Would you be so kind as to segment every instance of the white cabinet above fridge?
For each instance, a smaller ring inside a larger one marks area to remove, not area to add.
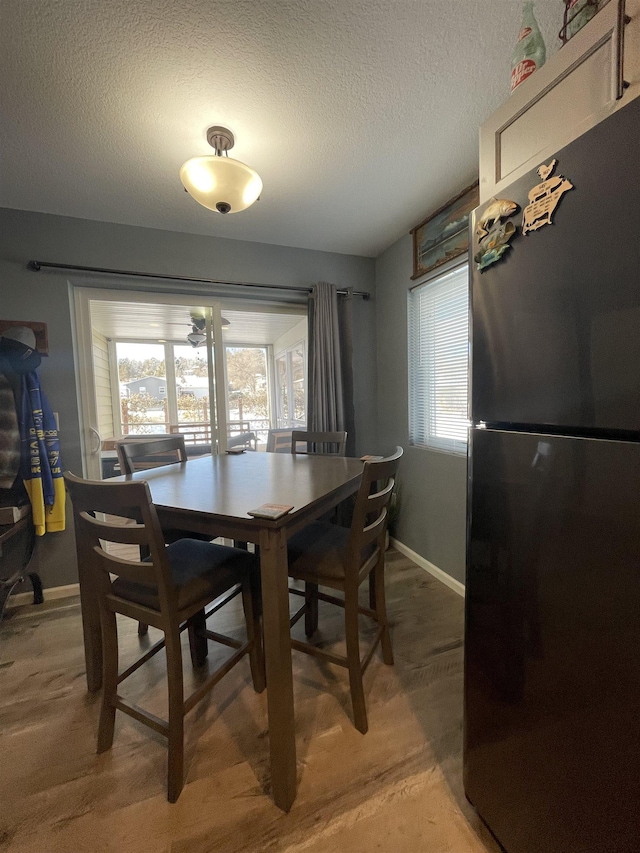
[[[616,110],[640,95],[640,0],[611,0],[593,19],[531,76],[520,84],[509,98],[480,128],[480,203],[484,202],[540,163],[551,154],[580,136]]]

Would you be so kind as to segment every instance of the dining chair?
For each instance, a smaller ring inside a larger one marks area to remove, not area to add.
[[[329,455],[344,456],[346,447],[347,431],[321,432],[316,432],[293,430],[291,434],[291,454],[302,454],[315,455],[320,454]],[[298,448],[299,443],[306,444],[306,448]]]
[[[291,434],[291,453],[303,455],[327,455],[344,456],[345,452],[347,435],[346,431],[338,431],[328,432],[293,430]],[[313,621],[313,613],[317,611],[317,585],[305,583],[306,599],[310,602],[316,599],[315,606],[310,606],[305,616],[305,628],[308,637],[316,629],[312,627]],[[324,516],[320,520],[336,523],[343,518],[344,509],[341,505]],[[298,444],[306,444],[305,448],[300,448]],[[290,591],[295,593],[295,589]]]
[[[269,429],[267,437],[266,452],[285,453],[290,453],[291,441],[292,429]]]
[[[184,435],[174,435],[173,436],[161,437],[147,441],[116,441],[115,445],[122,472],[127,475],[135,472],[170,464],[183,463],[188,461]],[[187,531],[183,528],[177,529],[163,528],[164,539],[167,544],[187,536],[204,541],[211,541],[211,535],[193,531]],[[250,447],[250,442],[255,439],[255,433],[247,433],[241,437]],[[234,542],[235,546],[247,550],[247,544],[243,542]]]
[[[306,642],[291,638],[292,648],[323,658],[348,669],[355,727],[364,734],[368,726],[362,678],[377,646],[381,645],[383,662],[390,665],[394,663],[386,611],[384,577],[385,536],[387,520],[387,508],[395,482],[395,476],[404,450],[398,446],[394,454],[378,461],[365,461],[361,483],[357,494],[351,527],[347,528],[324,522],[313,523],[292,537],[288,543],[289,576],[305,583],[305,590],[289,590],[305,597],[305,602],[291,619],[291,627],[305,614],[305,629],[308,636],[318,628],[318,600],[343,607],[345,616],[346,655],[338,655]],[[359,614],[364,614],[374,619],[378,626],[372,644],[361,661],[358,620]],[[375,608],[359,605],[358,591],[361,584],[372,572],[375,576]],[[342,598],[318,592],[319,585],[342,592]]]
[[[65,471],[64,475],[73,506],[77,549],[90,588],[84,592],[95,596],[99,607],[103,649],[103,690],[99,721],[97,751],[101,753],[112,748],[116,710],[122,711],[168,739],[168,800],[175,803],[182,789],[184,773],[184,716],[248,653],[254,689],[260,693],[265,687],[264,668],[257,601],[257,560],[245,551],[186,538],[165,546],[156,510],[146,481],[115,483],[108,481],[87,481]],[[168,694],[168,722],[125,700],[118,692],[118,686],[163,648],[166,654]],[[117,614],[141,621],[162,630],[165,636],[124,671],[119,674]],[[229,659],[207,677],[188,698],[184,697],[183,672],[180,632],[187,628],[192,662],[197,668],[205,662],[209,638],[234,649]],[[238,594],[242,594],[247,638],[242,641],[206,629],[206,619]],[[150,554],[145,560],[122,559],[105,550],[105,543],[136,545]],[[106,516],[132,519],[132,524],[114,523]],[[215,601],[213,608],[206,614],[205,607]]]
[[[136,471],[149,469],[169,464],[187,461],[187,455],[184,436],[180,435],[151,438],[147,440],[121,440],[115,442],[115,447],[122,474],[132,474]]]
[[[115,447],[122,474],[130,475],[138,471],[142,471],[171,464],[186,463],[188,459],[185,442],[185,437],[181,435],[155,437],[148,440],[133,439],[116,441]],[[209,542],[214,536],[196,531],[163,527],[163,535],[165,544],[170,544],[186,537]],[[145,636],[149,627],[141,622],[138,627],[139,636]]]

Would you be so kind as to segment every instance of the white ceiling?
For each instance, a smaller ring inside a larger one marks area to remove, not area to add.
[[[511,51],[520,25],[522,3],[517,0],[0,0],[0,205],[105,221],[374,257],[477,176],[477,127],[508,95]],[[204,132],[212,124],[227,125],[237,137],[232,155],[254,167],[264,180],[263,198],[247,211],[225,217],[202,208],[183,189],[177,174],[183,161],[210,152]],[[557,49],[563,6],[561,0],[536,0],[536,12],[550,53]]]
[[[186,336],[191,330],[191,315],[203,316],[203,309],[198,306],[185,306],[169,304],[139,303],[124,301],[91,300],[90,304],[92,328],[108,338],[115,339],[182,342],[186,343]],[[223,307],[223,317],[229,320],[229,325],[223,329],[223,341],[227,344],[245,344],[264,345],[271,344],[298,324],[306,321],[306,314],[296,313],[278,313],[272,310],[248,311],[233,310]]]

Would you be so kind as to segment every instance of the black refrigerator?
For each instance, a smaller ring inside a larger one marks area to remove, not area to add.
[[[474,211],[471,224],[471,289],[472,339],[466,599],[464,777],[466,795],[507,853],[638,853],[640,849],[640,99],[634,100],[557,153],[555,171],[574,186],[560,198],[551,223],[522,235],[523,210],[510,218],[518,230],[503,258],[480,273],[472,259],[479,246],[476,230],[488,205]],[[541,177],[535,169],[498,194],[524,208]]]

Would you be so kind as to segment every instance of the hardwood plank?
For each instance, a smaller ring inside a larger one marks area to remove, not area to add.
[[[370,731],[363,737],[351,724],[347,671],[299,653],[293,653],[293,689],[296,711],[298,794],[288,816],[277,809],[269,795],[269,745],[266,695],[253,692],[248,662],[240,663],[186,720],[186,785],[176,806],[165,799],[166,744],[145,727],[119,714],[112,751],[95,755],[99,702],[85,691],[80,605],[55,602],[10,609],[0,628],[0,736],[3,751],[0,767],[0,850],[22,853],[91,850],[97,853],[211,853],[214,849],[228,853],[303,853],[361,853],[366,850],[448,853],[497,853],[497,849],[463,796],[461,774],[463,600],[397,552],[388,551],[386,560],[388,609],[396,664],[388,668],[375,653],[364,679]],[[126,696],[161,717],[166,714],[165,656],[159,654],[131,678]],[[337,653],[344,653],[342,611],[321,601],[320,642]],[[138,638],[134,621],[119,620],[123,638],[122,667],[130,664],[140,646],[149,648],[160,635],[151,628],[148,638]],[[209,621],[210,628],[242,638],[242,611],[240,598]],[[202,673],[191,671],[187,637],[182,637],[187,692],[230,652],[212,647]],[[363,641],[373,635],[361,617]],[[293,634],[304,640],[304,624],[298,624]],[[364,588],[360,604],[368,604]],[[300,602],[292,596],[291,609]]]

